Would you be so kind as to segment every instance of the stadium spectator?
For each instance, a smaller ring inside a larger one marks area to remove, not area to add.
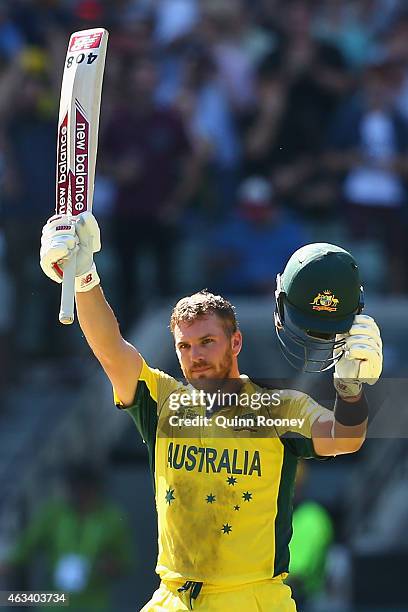
[[[240,114],[250,109],[255,101],[255,67],[251,57],[245,45],[246,34],[250,31],[242,0],[206,0],[203,6],[203,15],[198,30],[200,38],[215,60],[219,79],[227,95],[234,112]]]
[[[326,127],[340,122],[335,110],[355,85],[357,97],[362,97],[364,87],[357,72],[379,44],[395,65],[394,76],[398,109],[404,116],[408,59],[403,3],[397,0],[320,3],[303,0],[246,2],[242,0],[180,0],[176,3],[122,0],[112,5],[97,0],[68,3],[57,0],[27,0],[23,2],[3,2],[0,13],[0,111],[5,139],[6,180],[2,190],[2,208],[7,219],[6,244],[8,254],[15,249],[12,227],[22,204],[36,216],[52,208],[55,149],[55,118],[66,39],[70,30],[80,28],[103,15],[111,34],[104,88],[101,135],[98,171],[103,179],[97,187],[97,206],[103,198],[115,201],[112,211],[113,258],[109,263],[122,305],[121,320],[136,318],[141,302],[137,283],[127,263],[150,249],[157,269],[157,294],[171,295],[176,263],[172,263],[172,255],[184,239],[176,230],[176,225],[192,229],[184,208],[194,192],[212,213],[211,222],[220,229],[235,197],[238,177],[261,175],[271,178],[278,197],[285,208],[294,208],[319,236],[321,219],[328,216],[330,223],[339,226],[346,218],[339,218],[339,174],[333,163],[326,164]],[[34,89],[41,90],[41,146],[41,156],[25,156],[37,136],[28,133],[19,118],[27,87],[22,87],[24,73]],[[160,114],[167,117],[174,140],[163,155],[152,154],[153,126]],[[40,323],[37,335],[18,330],[27,353],[47,350]],[[132,253],[123,251],[122,231],[135,232],[136,225],[145,228]],[[394,270],[396,291],[404,290],[394,256],[386,250],[386,265]],[[367,228],[371,241],[381,245],[389,240]],[[18,296],[24,265],[13,271]],[[193,232],[206,233],[200,215]],[[138,170],[132,169],[131,155],[138,158]],[[56,294],[46,303],[50,310],[55,306]],[[13,96],[21,87],[22,94],[16,106]],[[192,157],[187,128],[197,154]],[[404,170],[399,166],[398,179],[404,181]],[[43,77],[45,63],[53,73]],[[47,205],[39,190],[48,191]],[[17,126],[16,138],[7,138]],[[129,130],[124,118],[132,117]]]
[[[0,226],[0,293],[1,297],[0,312],[0,394],[9,381],[12,368],[16,357],[10,352],[12,323],[13,321],[12,315],[15,306],[13,292],[13,284],[7,269],[5,258],[6,245],[4,232]]]
[[[283,209],[267,179],[258,175],[246,179],[239,188],[237,209],[225,223],[215,230],[209,241],[210,249],[208,283],[217,290],[230,294],[271,295],[275,288],[276,275],[288,259],[289,254],[307,242],[301,225]]]
[[[25,41],[22,33],[15,22],[11,17],[10,12],[10,8],[3,4],[0,7],[0,56],[4,56],[10,60],[23,49]]]
[[[403,270],[406,258],[405,235],[406,222],[404,210],[407,196],[406,183],[408,172],[407,154],[408,150],[408,130],[407,125],[396,108],[395,101],[396,90],[395,65],[380,57],[367,67],[362,80],[362,89],[344,103],[334,120],[330,136],[331,154],[327,156],[332,169],[339,171],[344,177],[342,188],[346,219],[352,238],[360,240],[376,240],[385,248],[388,262],[387,291],[396,292],[407,290]]]
[[[9,2],[10,10],[14,24],[18,27],[28,45],[38,47],[46,47],[49,35],[56,29],[60,38],[65,27],[67,31],[79,15],[75,15],[75,12],[77,3],[71,4],[71,7],[67,7],[64,3],[57,0],[34,0],[26,2]],[[80,29],[81,26],[75,29]]]
[[[375,44],[375,26],[372,9],[370,11],[369,3],[335,0],[329,3],[321,3],[315,15],[313,26],[313,30],[317,38],[337,47],[346,59],[349,66],[354,69],[361,67],[366,61]],[[384,6],[382,15],[384,15]]]
[[[220,222],[231,209],[235,199],[240,161],[240,144],[233,114],[224,91],[216,77],[216,66],[210,55],[203,50],[198,50],[189,54],[185,67],[183,84],[177,101],[177,105],[185,119],[200,156],[202,166],[207,170],[202,178],[206,178],[207,192],[212,192],[212,197],[207,199],[206,208],[212,208],[212,216]]]
[[[126,517],[120,509],[103,497],[102,485],[99,473],[88,465],[72,465],[67,471],[67,496],[46,501],[31,522],[21,534],[8,560],[8,569],[29,568],[38,558],[41,553],[44,557],[46,580],[45,590],[69,593],[70,601],[69,607],[78,612],[93,610],[100,612],[107,612],[112,609],[110,605],[110,591],[116,580],[130,569],[133,564]]]
[[[181,38],[190,35],[197,23],[199,18],[199,6],[197,0],[160,0],[155,3],[156,15],[155,39],[159,45],[170,45]]]
[[[160,108],[155,104],[154,95],[157,79],[157,68],[150,58],[142,58],[124,75],[123,88],[119,93],[116,107],[107,126],[102,144],[105,170],[114,177],[117,187],[115,210],[112,220],[114,224],[113,243],[120,269],[121,286],[120,319],[125,325],[140,309],[140,288],[134,268],[137,259],[146,251],[151,251],[156,270],[158,294],[162,296],[170,296],[173,289],[173,257],[178,237],[176,224],[196,186],[197,172],[196,158],[192,149],[183,123],[179,114],[170,108]]]
[[[243,164],[247,172],[269,174],[272,178],[276,189],[287,205],[306,213],[330,209],[335,201],[333,179],[321,170],[320,156],[324,149],[325,130],[336,106],[350,85],[345,61],[338,49],[329,44],[317,41],[312,34],[312,12],[309,4],[303,0],[291,0],[282,8],[280,40],[276,50],[262,61],[258,69],[258,102],[253,112],[248,114],[241,124],[246,153]]]
[[[37,263],[33,255],[37,249],[37,242],[33,233],[54,208],[55,178],[56,106],[49,75],[46,69],[47,58],[40,49],[31,48],[15,58],[12,64],[5,70],[1,86],[0,116],[3,123],[4,149],[4,178],[2,186],[2,207],[6,245],[7,265],[15,283],[16,307],[13,313],[14,327],[14,348],[22,354],[36,355],[49,353],[53,338],[52,329],[47,334],[45,329],[58,307],[57,295],[44,286],[41,277],[37,272]],[[48,299],[44,300],[40,296],[48,295]]]
[[[381,50],[389,62],[393,62],[395,71],[397,92],[396,93],[396,105],[399,112],[408,123],[408,13],[403,15],[394,23],[392,28],[386,33]]]
[[[301,609],[313,610],[313,603],[324,590],[327,570],[326,566],[329,552],[334,539],[335,534],[333,521],[329,513],[321,503],[305,496],[305,488],[309,475],[307,466],[304,461],[298,464],[296,479],[293,520],[293,535],[289,546],[290,554],[290,572],[289,583],[295,595],[296,600]]]

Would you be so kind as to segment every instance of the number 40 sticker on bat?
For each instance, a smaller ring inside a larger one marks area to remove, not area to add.
[[[75,32],[70,36],[64,68],[61,91],[57,140],[56,195],[56,214],[75,216],[92,209],[98,137],[98,131],[102,85],[108,37],[108,32],[103,27]],[[74,317],[75,282],[76,259],[74,255],[64,264],[60,314],[59,319],[62,324],[72,324]]]

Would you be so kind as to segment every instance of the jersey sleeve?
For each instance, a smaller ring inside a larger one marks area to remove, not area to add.
[[[277,427],[278,433],[283,444],[294,454],[300,458],[323,458],[315,453],[312,437],[312,427],[314,422],[322,415],[328,416],[332,415],[331,411],[320,405],[307,394],[293,390],[286,390],[281,392],[281,398],[280,409],[283,425]]]
[[[141,371],[137,385],[133,402],[130,406],[123,406],[114,389],[114,402],[117,407],[124,410],[130,414],[134,421],[144,441],[149,445],[153,446],[156,434],[158,419],[164,404],[173,391],[179,387],[180,383],[175,379],[161,370],[152,368],[143,359]]]

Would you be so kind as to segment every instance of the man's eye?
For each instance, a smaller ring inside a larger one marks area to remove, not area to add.
[[[189,345],[187,344],[180,344],[179,347],[180,349],[184,349],[188,348]]]
[[[203,340],[203,344],[211,343],[215,341],[214,340],[210,338],[205,339]]]

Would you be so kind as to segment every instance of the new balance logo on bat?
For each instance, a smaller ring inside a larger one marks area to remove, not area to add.
[[[69,51],[72,52],[90,49],[99,48],[102,38],[103,32],[97,32],[93,34],[73,36],[69,47]]]
[[[66,114],[63,121],[60,126],[58,134],[57,153],[57,169],[56,192],[56,197],[57,205],[56,210],[63,215],[67,213],[68,182],[67,149],[68,114]]]
[[[75,148],[74,171],[72,191],[73,214],[79,214],[88,208],[88,183],[89,163],[88,159],[89,147],[89,123],[81,106],[78,100],[76,100],[75,131]]]

